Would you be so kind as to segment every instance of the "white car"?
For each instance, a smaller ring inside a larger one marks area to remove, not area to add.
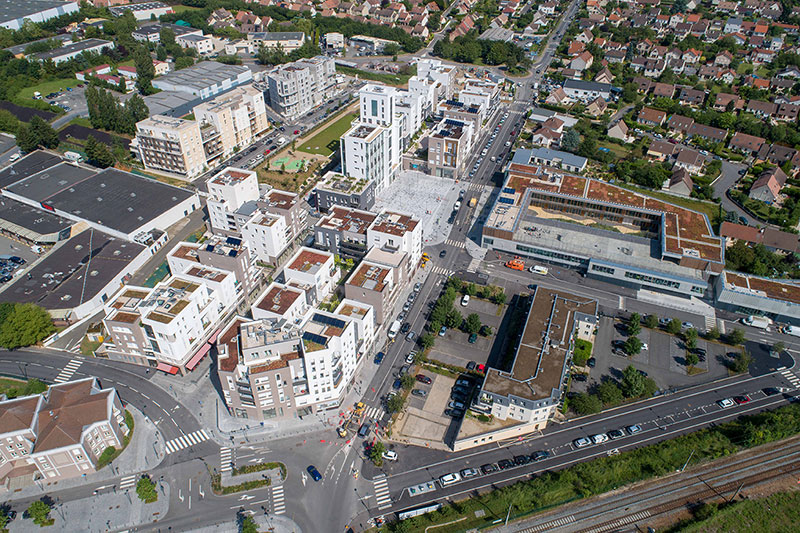
[[[438,479],[443,487],[459,482],[462,479],[459,473],[453,472],[455,473],[450,473],[442,476]]]
[[[591,436],[591,439],[594,444],[601,444],[608,441],[609,439],[607,435],[605,434],[597,434]]]
[[[391,450],[387,450],[382,453],[382,458],[388,460],[392,461],[396,461],[398,457],[398,455],[396,451]]]
[[[405,359],[406,364],[413,364],[416,356],[416,353],[417,352],[413,351],[408,353]]]
[[[731,407],[735,405],[735,402],[730,398],[726,398],[718,401],[717,402],[718,405],[722,408],[726,408]]]
[[[592,442],[588,439],[584,437],[583,437],[576,439],[573,441],[573,445],[577,448],[583,448],[589,446]]]
[[[461,301],[461,306],[466,306],[469,304],[470,300],[470,296],[468,295],[464,295]]]

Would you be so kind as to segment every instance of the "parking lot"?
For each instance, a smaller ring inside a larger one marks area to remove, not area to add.
[[[695,367],[700,372],[688,376],[686,362],[686,350],[683,340],[660,329],[653,330],[643,327],[638,337],[647,347],[638,354],[630,357],[616,354],[612,346],[614,342],[624,342],[627,338],[623,324],[611,317],[602,317],[593,352],[596,363],[587,381],[573,381],[572,392],[582,392],[601,382],[604,375],[617,379],[621,378],[622,372],[628,365],[632,365],[654,380],[661,390],[709,382],[728,376],[726,362],[731,359],[725,354],[736,350],[732,347],[698,338],[697,347],[706,351],[705,360],[700,361]]]
[[[444,363],[461,367],[466,367],[469,362],[473,361],[479,364],[487,364],[490,357],[498,328],[502,320],[502,313],[498,316],[498,309],[503,307],[484,300],[472,297],[467,306],[461,306],[461,297],[453,304],[461,313],[465,319],[470,313],[477,313],[482,323],[492,328],[492,335],[486,337],[478,335],[473,344],[469,342],[469,334],[458,329],[448,329],[443,337],[437,334],[435,344],[429,353],[429,359],[440,361]]]

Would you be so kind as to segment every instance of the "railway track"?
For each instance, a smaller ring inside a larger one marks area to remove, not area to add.
[[[619,494],[598,499],[569,514],[561,513],[541,523],[519,530],[520,533],[537,533],[545,531],[565,531],[585,533],[600,533],[614,531],[662,514],[674,511],[704,500],[723,497],[731,497],[741,489],[800,470],[800,437],[788,442],[774,443],[753,453],[738,457],[722,466],[716,461],[693,469],[681,475],[659,480],[657,485],[650,488],[629,490]]]

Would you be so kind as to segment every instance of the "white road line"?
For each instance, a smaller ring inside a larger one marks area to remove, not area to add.
[[[63,383],[69,381],[73,375],[82,364],[82,360],[76,359],[71,359],[65,366],[57,376],[54,380],[54,382],[59,383]]]

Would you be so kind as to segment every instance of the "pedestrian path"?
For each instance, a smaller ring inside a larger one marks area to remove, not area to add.
[[[481,191],[484,189],[484,185],[483,185],[479,183],[473,183],[475,182],[471,183],[470,184],[468,188],[469,191]]]
[[[67,364],[54,380],[55,383],[63,383],[69,381],[77,370],[82,364],[82,360],[78,359],[71,359]]]
[[[120,490],[124,490],[126,489],[133,488],[137,483],[137,475],[132,475],[121,478],[120,483]]]
[[[284,490],[282,485],[272,487],[272,510],[273,514],[279,515],[285,513],[285,501]]]
[[[232,459],[232,449],[227,447],[222,447],[220,450],[220,469],[221,473],[230,472],[232,469],[233,460]]]
[[[439,274],[444,275],[448,277],[452,275],[454,271],[438,266],[434,266],[432,270],[434,274]]]
[[[781,373],[794,388],[800,388],[800,378],[790,370],[786,369],[781,372]]]
[[[380,418],[378,414],[382,415],[383,409],[382,407],[378,406],[376,407],[372,407],[367,409],[366,414],[366,418],[369,419],[373,419]]]
[[[173,439],[167,442],[165,447],[167,455],[168,454],[174,453],[190,446],[198,444],[209,439],[211,437],[203,430],[199,430],[187,435]]]
[[[382,510],[391,507],[392,503],[387,479],[383,476],[373,479],[373,485],[375,493],[376,503],[379,510]]]
[[[458,248],[465,248],[466,244],[462,241],[457,241],[450,239],[449,239],[445,241],[445,244]]]

